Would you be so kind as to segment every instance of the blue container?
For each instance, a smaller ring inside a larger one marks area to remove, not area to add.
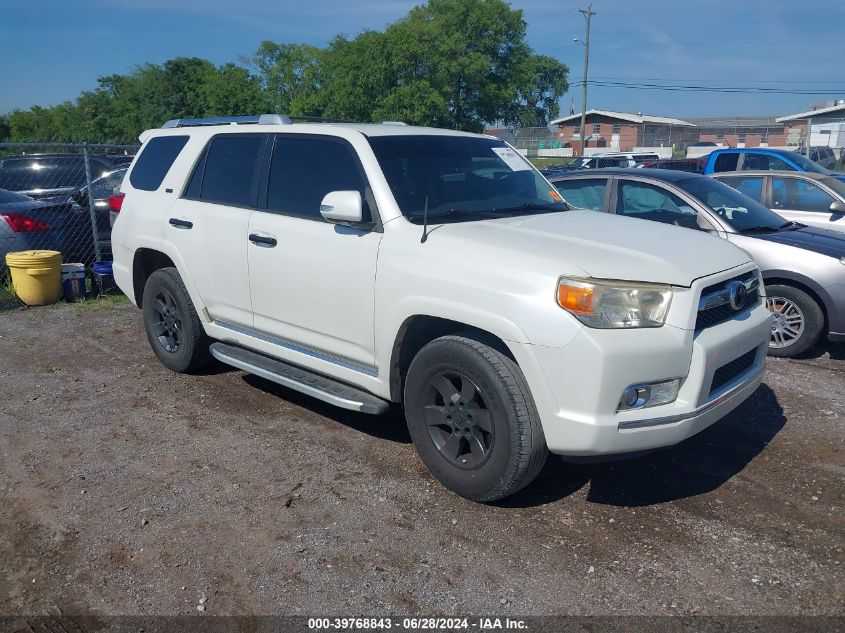
[[[98,294],[111,294],[120,292],[114,281],[113,274],[112,261],[102,261],[93,263],[94,280]]]
[[[62,292],[64,300],[70,302],[84,298],[86,294],[85,264],[81,263],[64,263],[61,267]]]

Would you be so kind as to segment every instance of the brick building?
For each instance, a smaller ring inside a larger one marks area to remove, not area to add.
[[[694,124],[679,119],[632,113],[616,112],[590,109],[586,114],[586,148],[605,148],[609,151],[629,151],[641,147],[669,147],[679,144],[680,138],[688,138],[691,129],[695,128]],[[557,127],[557,139],[566,147],[571,147],[576,155],[582,153],[581,113],[550,121],[550,125]]]

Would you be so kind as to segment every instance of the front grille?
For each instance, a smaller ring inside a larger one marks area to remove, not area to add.
[[[700,308],[697,316],[695,329],[700,330],[720,324],[753,307],[759,303],[760,297],[756,273],[752,272],[737,276],[709,286],[703,289],[701,296],[702,304],[707,297],[718,295],[726,290],[730,283],[736,281],[744,283],[748,289],[745,303],[736,311],[728,301],[711,307]]]
[[[757,354],[756,348],[717,369],[714,373],[710,390],[710,395],[739,376],[750,368],[753,364]]]

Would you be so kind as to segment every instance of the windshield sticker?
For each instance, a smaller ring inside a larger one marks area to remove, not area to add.
[[[562,198],[556,190],[550,190],[549,193],[554,200],[558,202],[562,202]]]
[[[525,161],[519,153],[507,147],[492,147],[492,151],[496,153],[499,158],[513,171],[531,170],[531,166]]]

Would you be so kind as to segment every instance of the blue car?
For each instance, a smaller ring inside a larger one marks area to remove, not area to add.
[[[811,172],[831,176],[845,182],[845,174],[831,171],[796,152],[786,150],[763,148],[738,148],[734,149],[719,149],[715,150],[707,156],[703,173],[707,174],[754,170],[770,170]]]

